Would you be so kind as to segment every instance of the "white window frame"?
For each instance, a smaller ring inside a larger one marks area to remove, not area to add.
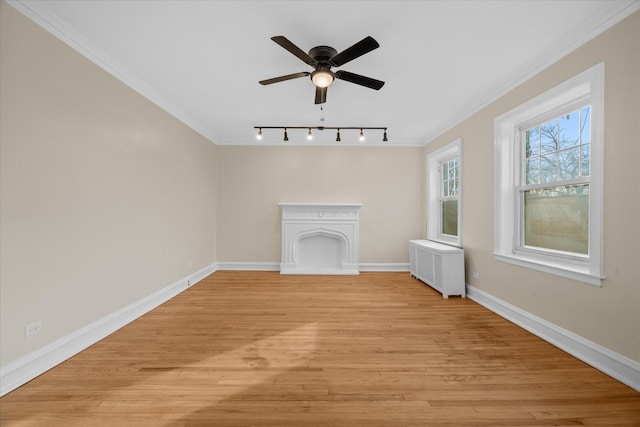
[[[497,260],[557,275],[597,286],[602,286],[602,232],[604,132],[604,64],[600,63],[542,94],[496,118],[494,122],[495,150],[495,192],[494,255]],[[591,134],[589,190],[589,252],[587,256],[578,256],[548,251],[527,251],[520,247],[522,228],[518,188],[524,175],[521,170],[525,166],[521,155],[522,145],[520,139],[521,131],[533,122],[541,121],[570,110],[574,106],[587,104],[591,106]]]
[[[462,139],[458,138],[445,146],[431,153],[427,157],[428,190],[427,193],[427,239],[459,247],[461,247],[462,225],[462,189],[463,185],[462,172]],[[458,190],[457,194],[458,206],[458,223],[457,236],[448,235],[441,232],[442,228],[442,210],[441,206],[442,182],[441,165],[446,162],[450,161],[454,158],[458,160]]]

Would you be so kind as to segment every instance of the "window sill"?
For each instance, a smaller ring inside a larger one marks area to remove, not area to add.
[[[531,269],[544,272],[582,282],[593,286],[602,287],[602,280],[606,277],[590,273],[586,267],[553,262],[525,256],[510,254],[494,253],[495,259],[499,261]]]

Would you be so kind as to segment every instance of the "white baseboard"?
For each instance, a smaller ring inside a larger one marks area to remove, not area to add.
[[[130,305],[108,315],[80,329],[10,363],[0,368],[0,397],[17,388],[87,348],[148,312],[174,297],[189,287],[216,271],[215,263],[198,271]]]
[[[220,262],[215,265],[217,270],[257,271],[280,271],[280,262],[264,262],[260,263],[256,262]],[[359,263],[359,271],[364,272],[372,272],[376,271],[385,272],[394,271],[405,272],[409,271],[409,263]]]
[[[53,342],[5,366],[0,368],[0,396],[4,395],[73,356],[182,292],[217,270],[270,271],[279,271],[279,263],[258,263],[224,262],[208,266],[166,287],[71,334]],[[636,390],[640,390],[640,363],[634,361],[572,333],[507,303],[471,285],[467,285],[467,296],[478,303],[549,342]],[[409,271],[409,265],[402,263],[364,263],[360,265],[360,271]]]
[[[361,272],[409,272],[410,268],[409,263],[360,263],[359,267]]]
[[[218,262],[216,265],[216,270],[248,271],[280,271],[280,262]]]
[[[508,320],[561,349],[608,375],[640,392],[640,363],[626,357],[560,327],[499,299],[479,289],[467,284],[467,297]]]

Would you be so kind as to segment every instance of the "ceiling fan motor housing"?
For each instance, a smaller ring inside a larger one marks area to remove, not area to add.
[[[310,49],[308,53],[311,58],[313,58],[316,63],[316,67],[319,66],[324,66],[331,67],[331,63],[330,60],[338,53],[335,49],[329,46],[317,46],[311,49]]]

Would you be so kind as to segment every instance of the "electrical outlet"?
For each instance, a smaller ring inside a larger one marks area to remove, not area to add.
[[[29,337],[30,336],[38,333],[41,332],[42,326],[42,321],[38,321],[31,324],[25,326],[25,337]]]
[[[479,279],[479,273],[475,271],[472,274],[473,278],[477,280]]]

